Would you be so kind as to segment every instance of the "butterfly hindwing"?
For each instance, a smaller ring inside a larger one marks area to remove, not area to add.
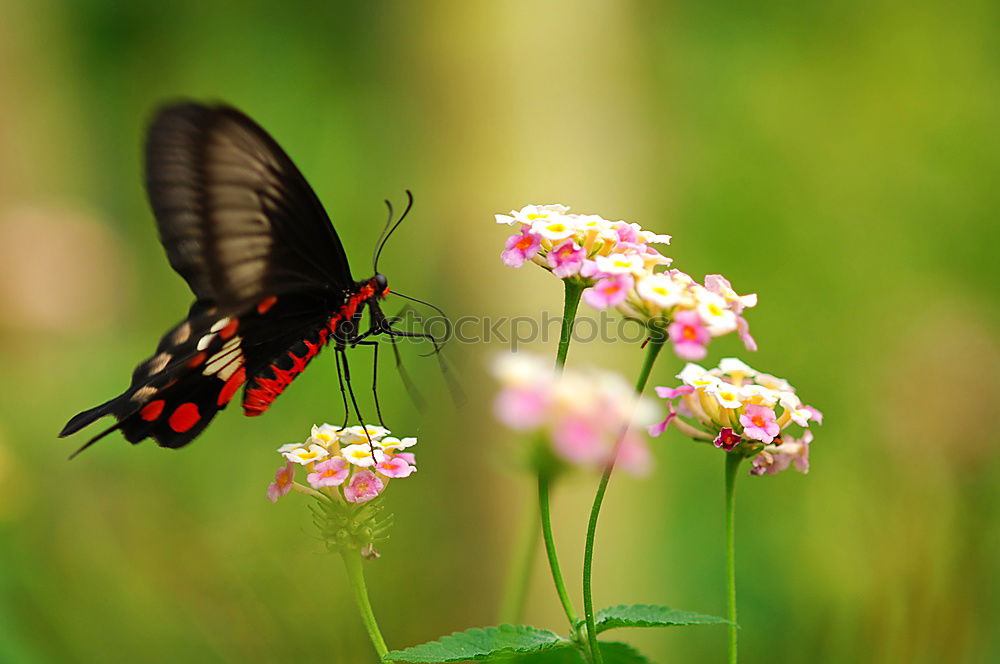
[[[245,380],[246,370],[242,348],[243,338],[239,333],[240,317],[222,314],[215,307],[206,307],[200,303],[192,307],[191,315],[163,336],[154,354],[135,368],[129,388],[118,397],[74,417],[61,432],[61,436],[72,434],[103,416],[114,415],[119,423],[89,443],[119,428],[128,441],[135,443],[152,436],[161,446],[180,447],[193,439],[229,401]]]

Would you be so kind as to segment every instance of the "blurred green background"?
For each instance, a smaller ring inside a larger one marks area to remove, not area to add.
[[[531,202],[555,202],[673,234],[676,265],[696,276],[719,271],[762,302],[748,317],[762,349],[746,361],[791,380],[827,417],[814,445],[812,473],[740,480],[738,550],[742,662],[987,662],[1000,652],[997,573],[1000,545],[995,398],[1000,391],[996,299],[1000,155],[1000,6],[995,2],[665,3],[643,2],[172,2],[0,1],[0,660],[7,662],[373,662],[338,561],[315,538],[305,500],[292,497],[272,506],[263,495],[278,463],[274,448],[341,414],[332,356],[324,355],[263,418],[250,421],[231,408],[192,446],[178,453],[110,438],[71,463],[65,457],[83,441],[54,438],[69,416],[122,391],[133,367],[186,311],[190,296],[162,255],[141,185],[142,132],[156,104],[175,97],[228,101],[250,113],[282,143],[321,195],[361,275],[384,216],[381,200],[414,190],[417,206],[384,253],[381,266],[394,288],[438,303],[454,316],[537,315],[561,310],[560,284],[537,269],[505,269],[497,257],[505,235],[491,215]],[[494,621],[511,542],[533,490],[511,461],[517,442],[492,421],[485,361],[494,345],[452,345],[449,353],[469,395],[464,408],[451,406],[435,361],[406,348],[407,363],[432,405],[422,414],[412,407],[388,362],[382,372],[383,407],[394,430],[419,436],[420,473],[387,494],[398,525],[369,572],[372,599],[391,647]],[[649,479],[615,478],[600,525],[595,594],[598,605],[650,601],[720,615],[723,611],[722,456],[671,433],[652,442],[659,467]],[[658,661],[723,661],[724,629],[698,628],[618,633]],[[554,514],[566,573],[577,592],[583,532],[596,477],[580,474],[557,491]],[[635,346],[591,344],[571,349],[570,363],[597,363],[634,376],[642,356]],[[564,632],[557,601],[539,564],[526,620]],[[670,383],[681,363],[672,357],[657,366],[653,384]],[[713,343],[709,362],[740,351],[734,339]],[[369,350],[350,356],[365,377]]]

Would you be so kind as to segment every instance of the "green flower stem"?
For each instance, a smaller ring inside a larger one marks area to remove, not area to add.
[[[725,471],[725,512],[726,546],[727,598],[727,618],[731,623],[728,628],[729,632],[729,664],[737,664],[737,642],[738,638],[736,595],[735,551],[735,484],[737,471],[743,457],[740,453],[731,452],[726,454]]]
[[[575,632],[578,615],[569,596],[559,563],[552,532],[550,502],[550,489],[554,476],[547,441],[540,437],[535,446],[534,454],[538,477],[538,504],[543,538],[547,558],[556,590],[567,618]],[[573,279],[567,279],[562,281],[564,286],[564,309],[555,364],[556,373],[561,373],[566,361],[578,308],[585,284]],[[512,575],[508,583],[502,616],[515,618],[511,622],[517,622],[529,582],[532,567],[533,550],[537,540],[533,538],[529,545],[525,543],[523,564],[518,567],[519,579]],[[528,555],[529,547],[532,555]]]
[[[620,445],[628,429],[629,423],[627,421],[616,441],[599,483],[590,515],[586,537],[583,567],[583,586],[584,608],[591,661],[595,664],[602,664],[603,660],[598,644],[595,616],[592,593],[592,569],[596,529],[600,511],[610,478],[614,468]],[[648,343],[647,353],[636,382],[635,391],[637,400],[643,393],[654,363],[666,340],[666,336],[661,330],[655,330]]]
[[[362,559],[357,551],[348,549],[342,549],[341,554],[353,592],[356,605],[367,632],[380,660],[387,654],[388,650],[374,615],[369,599],[362,566]]]
[[[523,532],[519,534],[518,546],[507,577],[506,585],[501,604],[500,615],[500,623],[515,624],[520,624],[530,585],[531,573],[538,543],[539,519],[534,501],[529,501],[527,512],[523,520]]]
[[[563,279],[565,295],[563,316],[556,359],[556,372],[561,372],[565,364],[575,322],[575,318],[583,290],[587,287],[583,284],[573,279]]]
[[[555,546],[551,523],[550,502],[549,494],[552,476],[550,471],[542,469],[538,475],[538,497],[543,537],[547,556],[555,587],[565,614],[575,633],[578,620],[578,615],[569,596],[562,574]]]

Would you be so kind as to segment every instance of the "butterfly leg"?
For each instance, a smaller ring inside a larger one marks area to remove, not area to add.
[[[376,411],[379,422],[382,427],[386,427],[381,412],[377,389],[378,361],[379,342],[375,341],[367,341],[359,340],[354,345],[373,346],[373,366],[372,389]]]
[[[341,354],[344,350],[341,348],[335,348],[336,368],[337,368],[338,380],[343,402],[344,413],[342,429],[347,427],[349,420],[349,409],[341,365]]]
[[[367,427],[362,416],[352,389],[349,366],[345,350],[341,348],[338,352],[340,356],[344,371],[344,382],[356,415],[360,424],[366,433],[373,459],[375,459],[374,454],[375,448],[370,436],[367,431]]]

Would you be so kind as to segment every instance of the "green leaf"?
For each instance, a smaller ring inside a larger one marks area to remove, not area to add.
[[[402,650],[395,650],[388,653],[383,657],[383,661],[423,663],[478,661],[497,659],[503,654],[535,652],[569,643],[553,632],[528,626],[501,625],[496,627],[474,628]]]
[[[678,626],[708,624],[728,624],[727,620],[719,617],[706,615],[688,611],[673,609],[665,606],[657,605],[636,604],[610,607],[599,610],[595,616],[598,633],[610,629],[620,627],[649,627]]]
[[[600,648],[603,658],[604,664],[652,664],[652,662],[628,644],[617,642],[600,642]]]
[[[538,652],[501,656],[495,659],[491,657],[490,661],[505,664],[585,664],[586,658],[582,652],[568,644]],[[627,644],[616,642],[605,642],[601,641],[600,646],[605,664],[651,664],[651,661]]]
[[[581,650],[574,647],[567,642],[558,646],[535,652],[529,653],[501,655],[496,657],[491,657],[489,661],[498,664],[586,664],[586,660]]]

